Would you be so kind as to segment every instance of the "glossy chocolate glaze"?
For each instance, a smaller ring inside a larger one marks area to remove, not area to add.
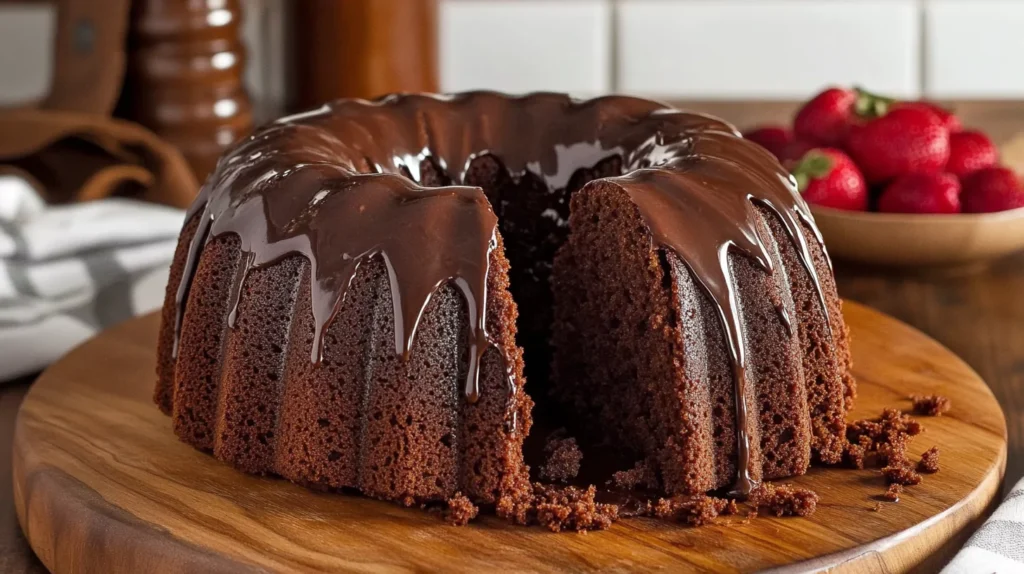
[[[763,148],[741,139],[730,125],[711,117],[678,111],[651,101],[621,96],[582,101],[547,93],[511,97],[485,91],[450,96],[400,95],[374,101],[344,100],[264,126],[224,156],[190,212],[202,216],[178,290],[175,346],[191,282],[203,245],[213,237],[232,232],[240,236],[245,267],[231,288],[236,303],[247,271],[299,253],[310,261],[314,279],[312,293],[316,334],[311,360],[319,361],[327,325],[339,308],[360,263],[372,256],[381,255],[387,264],[395,310],[396,353],[408,357],[419,320],[433,291],[449,281],[463,293],[468,307],[470,363],[466,383],[467,399],[476,400],[479,358],[490,344],[486,330],[486,291],[489,255],[496,245],[499,221],[483,189],[464,185],[476,159],[492,155],[515,183],[531,177],[544,183],[553,207],[539,212],[554,223],[552,233],[565,233],[570,182],[578,172],[615,158],[623,175],[602,179],[625,190],[641,212],[658,247],[674,251],[693,273],[719,311],[733,366],[737,403],[738,472],[736,490],[744,495],[755,485],[750,476],[747,389],[744,343],[727,253],[735,250],[750,257],[769,273],[774,269],[757,227],[758,205],[777,214],[817,288],[823,309],[827,309],[807,242],[821,241],[807,208],[786,171]],[[424,162],[430,162],[452,186],[421,187]],[[515,205],[515,197],[501,197],[499,211]],[[782,323],[791,331],[790,318],[782,313]]]

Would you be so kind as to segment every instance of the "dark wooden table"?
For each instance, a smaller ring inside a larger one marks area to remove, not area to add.
[[[16,516],[12,496],[13,491],[11,466],[13,433],[17,410],[34,377],[27,377],[11,383],[0,383],[0,574],[46,573],[46,569],[35,556],[21,532]]]
[[[1005,412],[1009,436],[1009,447],[1006,480],[1007,489],[1024,474],[1024,254],[999,262],[984,272],[962,276],[915,276],[853,267],[836,262],[839,289],[842,296],[874,307],[922,330],[955,352],[974,368],[991,387]],[[11,444],[15,413],[32,379],[0,385],[0,573],[45,572],[33,555],[18,526],[11,498]],[[963,103],[958,108],[967,125],[982,126],[1001,142],[1024,130],[1024,106],[1018,103]],[[752,104],[691,103],[687,107],[709,110],[742,126],[758,121],[778,120],[791,114],[795,104]]]

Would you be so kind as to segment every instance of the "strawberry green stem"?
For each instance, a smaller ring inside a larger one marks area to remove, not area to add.
[[[812,180],[827,176],[830,172],[833,166],[832,160],[826,154],[812,150],[805,154],[793,169],[791,173],[797,181],[798,191],[802,193],[806,190]]]
[[[854,105],[854,110],[857,115],[867,119],[877,118],[885,115],[888,111],[891,105],[897,101],[893,98],[882,96],[869,92],[859,87],[855,87],[854,90],[857,94],[857,98]]]

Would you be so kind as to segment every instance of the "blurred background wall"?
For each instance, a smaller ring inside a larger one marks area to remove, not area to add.
[[[991,99],[1024,99],[1024,73],[1020,72],[1024,49],[1024,2],[1013,0],[441,0],[437,15],[438,83],[446,91],[487,88],[518,92],[540,89],[566,91],[583,96],[621,91],[668,99],[785,100],[800,99],[826,83],[861,84],[879,92],[908,97]],[[33,99],[46,92],[53,30],[53,7],[44,1],[0,2],[0,105]],[[289,101],[289,47],[291,43],[286,0],[243,0],[243,37],[249,49],[245,80],[258,110],[281,108]]]
[[[372,97],[390,91],[495,89],[510,92],[553,90],[584,97],[616,92],[651,97],[721,115],[741,126],[789,118],[798,103],[826,85],[859,85],[877,93],[904,98],[929,98],[955,106],[969,123],[984,122],[998,139],[1012,136],[1018,128],[1000,131],[1003,117],[1024,101],[1024,0],[131,0],[127,22],[125,84],[117,114],[144,125],[181,150],[201,181],[225,146],[261,121],[340,96]],[[53,86],[54,38],[58,31],[57,6],[128,5],[127,0],[0,0],[0,108],[38,103]],[[71,47],[88,51],[98,41],[89,22],[70,23]]]

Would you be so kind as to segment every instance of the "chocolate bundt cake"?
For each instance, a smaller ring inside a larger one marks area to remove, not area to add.
[[[182,440],[246,472],[278,475],[313,488],[353,488],[369,496],[411,504],[445,500],[462,493],[475,503],[498,503],[531,488],[522,445],[532,426],[532,395],[549,414],[607,448],[634,452],[654,468],[665,494],[700,493],[729,486],[743,495],[760,480],[802,474],[813,459],[835,464],[842,457],[846,412],[854,395],[846,332],[829,262],[812,219],[788,174],[766,151],[742,139],[726,122],[641,99],[611,96],[581,102],[555,93],[516,97],[479,92],[447,96],[408,95],[338,102],[264,126],[224,155],[190,211],[174,259],[161,326],[155,399]]]

